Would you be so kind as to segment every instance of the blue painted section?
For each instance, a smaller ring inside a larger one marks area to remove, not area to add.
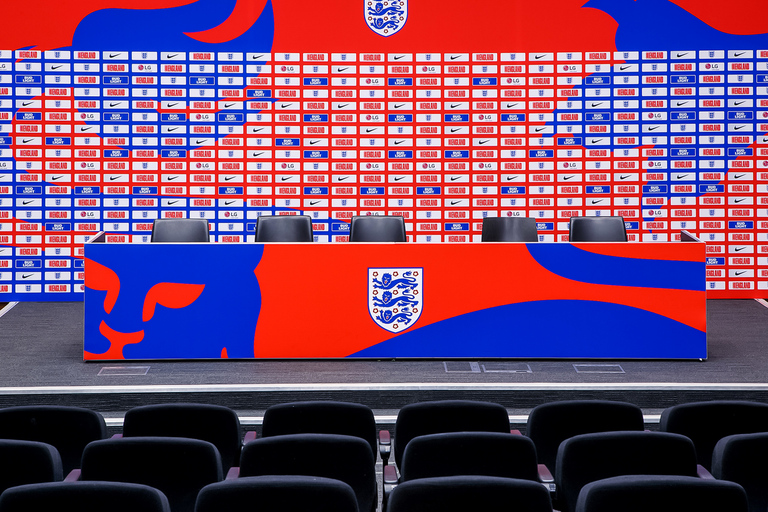
[[[646,311],[616,304],[586,301],[558,300],[512,304],[478,311],[449,319],[405,333],[350,356],[365,358],[425,358],[438,356],[446,358],[554,358],[648,359],[695,359],[707,357],[705,333],[665,317]],[[557,321],[547,322],[547,318],[557,318]]]
[[[114,330],[125,333],[144,331],[144,339],[136,345],[127,345],[123,352],[126,359],[203,358],[220,358],[222,349],[226,347],[229,358],[254,358],[254,334],[261,306],[261,294],[254,271],[263,255],[263,246],[252,244],[227,245],[225,255],[220,244],[125,244],[118,250],[107,244],[92,244],[85,247],[87,257],[131,279],[122,279],[117,302],[109,315],[104,310],[105,291],[86,289],[85,351],[97,354],[107,352],[111,343],[98,331],[102,320]],[[147,293],[153,285],[164,282],[207,285],[198,299],[187,307],[175,309],[157,305],[154,316],[146,322],[142,322],[142,311]],[[135,261],[158,261],[157,265],[141,265],[144,273],[136,272]]]
[[[569,244],[557,244],[546,246],[535,244],[527,244],[530,254],[540,265],[556,275],[569,279],[586,283],[644,288],[658,288],[700,291],[705,290],[705,262],[696,262],[637,259],[603,255],[586,251]]]

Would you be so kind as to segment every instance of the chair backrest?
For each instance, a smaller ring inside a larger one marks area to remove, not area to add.
[[[508,412],[504,407],[496,403],[459,400],[446,400],[409,404],[401,408],[398,414],[394,430],[394,455],[397,466],[401,466],[404,451],[409,441],[418,436],[437,433],[471,431],[479,431],[509,433],[510,429]]]
[[[40,442],[19,440],[0,439],[0,493],[11,487],[26,484],[61,481],[63,477],[62,464],[58,451],[52,445]]]
[[[746,492],[750,511],[765,512],[768,508],[768,466],[766,462],[768,458],[768,432],[748,434],[739,434],[727,436],[719,440],[714,449],[712,460],[712,473],[715,478],[734,482],[743,487]]]
[[[404,220],[402,216],[353,216],[351,220],[349,242],[407,242]]]
[[[154,219],[151,237],[151,242],[210,242],[208,221],[205,219]]]
[[[716,443],[722,438],[729,435],[747,433],[768,432],[768,404],[743,401],[712,401],[708,402],[695,402],[669,407],[662,412],[660,423],[660,430],[684,435],[692,440],[696,449],[698,462],[707,469],[711,469],[712,455]],[[718,421],[712,421],[714,417]]]
[[[246,444],[243,448],[240,466],[240,477],[272,475],[301,475],[331,478],[347,483],[354,490],[358,503],[358,507],[361,512],[368,512],[375,509],[378,497],[374,459],[369,444],[359,437],[331,434],[290,434],[257,439]]]
[[[265,411],[262,426],[262,437],[269,437],[279,435],[308,433],[348,435],[363,438],[370,446],[375,460],[378,452],[377,435],[377,429],[373,412],[370,408],[362,404],[332,401],[306,401],[279,404],[270,407]]]
[[[87,446],[83,454],[81,479],[85,481],[106,481],[136,483],[151,486],[163,492],[167,497],[173,512],[192,512],[199,489],[211,483],[221,481],[223,477],[220,455],[214,445],[206,441],[184,438],[158,437],[132,437],[134,438],[111,439],[93,442]]]
[[[400,471],[401,482],[423,478],[466,475],[475,475],[534,480],[538,479],[536,452],[533,442],[529,438],[509,433],[487,432],[454,432],[419,436],[412,439],[406,446]]]
[[[644,427],[642,410],[634,404],[602,400],[570,400],[544,403],[531,410],[527,422],[526,435],[532,439],[535,445],[539,463],[546,465],[554,474],[558,448],[561,442],[576,435],[612,431],[642,431]]]
[[[451,477],[427,478],[409,481],[398,485],[392,492],[388,501],[387,512],[463,512],[472,511],[495,512],[521,511],[532,512],[553,512],[548,490],[539,483],[526,480],[483,476],[454,476]]]
[[[129,483],[111,482],[64,482],[59,483],[31,484],[9,489],[0,496],[0,512],[29,512],[33,511],[74,510],[81,512],[102,512],[106,510],[110,512],[170,512],[168,500],[162,492],[149,486]]]
[[[44,442],[53,445],[58,451],[61,457],[63,471],[65,475],[75,468],[79,468],[83,450],[88,443],[107,438],[107,430],[105,420],[99,413],[85,408],[65,406],[19,406],[0,409],[0,439],[15,439]]]
[[[570,217],[569,242],[627,242],[626,228],[623,217],[617,216],[603,216],[599,217]]]
[[[583,486],[594,481],[615,476],[644,474],[689,476],[693,477],[697,476],[696,454],[693,443],[682,435],[657,432],[607,432],[601,433],[577,435],[562,442],[559,448],[556,465],[555,481],[562,512],[574,511],[578,495]]]
[[[261,216],[257,219],[255,238],[255,242],[313,242],[313,234],[311,217],[305,215],[289,216],[275,216]]]
[[[482,223],[482,233],[481,240],[484,242],[538,242],[538,236],[535,219],[526,217],[485,217]]]
[[[357,498],[352,488],[344,482],[329,478],[295,475],[247,477],[211,484],[202,489],[198,495],[195,512],[214,512],[257,509],[261,512],[358,512]]]
[[[575,512],[649,512],[678,512],[682,510],[689,510],[699,512],[747,512],[747,505],[744,490],[734,483],[680,476],[635,475],[608,478],[585,485],[579,496]]]
[[[239,465],[242,434],[238,416],[232,409],[219,405],[184,403],[160,404],[136,407],[127,411],[124,418],[123,433],[124,437],[179,437],[197,439],[210,442],[216,446],[222,458],[222,468],[225,475],[230,467]]]

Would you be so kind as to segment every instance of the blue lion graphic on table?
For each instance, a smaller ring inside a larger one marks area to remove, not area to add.
[[[422,285],[421,279],[417,278],[420,274],[420,270],[404,270],[400,272],[391,269],[381,272],[374,272],[370,275],[369,288],[370,295],[369,304],[371,315],[378,325],[395,333],[419,318],[422,300],[420,289]]]

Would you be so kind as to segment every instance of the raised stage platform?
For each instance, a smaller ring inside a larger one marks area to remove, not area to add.
[[[708,359],[704,361],[518,360],[298,360],[83,363],[83,303],[21,303],[4,309],[0,318],[0,406],[53,403],[90,407],[104,414],[112,428],[119,429],[123,412],[136,405],[175,401],[194,401],[223,404],[237,410],[247,428],[258,428],[262,411],[272,404],[295,400],[330,399],[361,402],[373,408],[381,425],[393,424],[397,409],[406,404],[417,401],[453,398],[495,401],[507,407],[516,426],[523,425],[529,409],[542,402],[572,398],[600,398],[631,401],[644,409],[649,429],[653,429],[662,408],[681,402],[712,399],[746,399],[768,402],[768,312],[765,302],[752,300],[708,300]]]

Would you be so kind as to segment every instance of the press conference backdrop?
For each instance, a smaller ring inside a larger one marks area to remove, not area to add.
[[[33,4],[16,0],[3,2],[0,38],[0,300],[82,300],[84,288],[83,243],[97,231],[106,230],[108,243],[145,243],[154,218],[206,218],[217,243],[252,242],[258,215],[311,215],[316,242],[346,242],[352,215],[403,215],[412,242],[457,243],[478,242],[485,216],[528,216],[537,218],[540,242],[566,242],[571,215],[622,215],[631,241],[677,241],[682,228],[707,241],[707,296],[717,298],[761,297],[768,288],[768,5],[761,1],[633,0],[475,0],[343,0],[327,2],[276,0],[39,0]]]

